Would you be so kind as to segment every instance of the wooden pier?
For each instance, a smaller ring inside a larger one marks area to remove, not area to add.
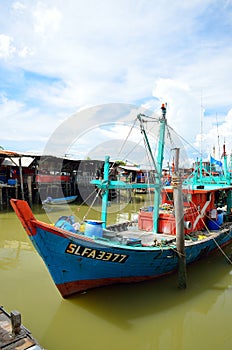
[[[21,323],[21,314],[17,311],[13,311],[9,314],[0,306],[0,350],[13,350],[15,349],[20,350],[24,350],[28,349],[33,350],[44,350],[32,336],[29,330],[24,327]]]

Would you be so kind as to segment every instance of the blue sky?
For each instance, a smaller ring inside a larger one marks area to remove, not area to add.
[[[43,1],[21,0],[17,1],[1,0],[0,5],[1,18],[0,23],[0,145],[6,149],[24,152],[42,152],[55,130],[73,114],[88,107],[110,103],[120,103],[142,105],[152,110],[158,110],[162,102],[167,102],[168,110],[167,118],[170,125],[197,148],[203,147],[206,154],[211,152],[213,146],[226,141],[228,154],[232,148],[232,72],[231,68],[232,56],[232,0],[226,0],[155,0],[100,0],[49,0]],[[91,140],[93,144],[98,142],[98,135],[92,135]],[[81,119],[82,128],[89,123]],[[110,115],[108,122],[112,121]]]

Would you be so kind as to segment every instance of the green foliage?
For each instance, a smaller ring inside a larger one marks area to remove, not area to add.
[[[119,160],[118,160],[114,162],[116,163],[114,164],[119,165],[124,165],[125,167],[126,163],[126,162]]]

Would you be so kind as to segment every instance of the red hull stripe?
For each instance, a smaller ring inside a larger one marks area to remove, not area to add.
[[[56,284],[57,287],[63,297],[65,298],[76,293],[78,293],[91,289],[98,287],[111,285],[116,284],[133,283],[145,281],[154,279],[157,277],[161,277],[161,275],[157,276],[152,276],[132,277],[120,278],[122,277],[116,278],[105,278],[94,280],[86,280],[69,282],[62,284]]]

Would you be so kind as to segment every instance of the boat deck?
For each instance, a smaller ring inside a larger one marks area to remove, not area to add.
[[[125,222],[127,223],[122,223],[108,226],[106,230],[103,230],[103,237],[112,240],[118,239],[121,244],[134,245],[138,244],[147,245],[152,245],[159,244],[165,242],[166,244],[170,244],[176,241],[176,237],[173,235],[169,235],[161,233],[157,233],[150,232],[143,230],[138,230],[136,226],[132,226],[134,225],[129,222]]]
[[[148,231],[139,230],[129,222],[108,226],[103,232],[103,237],[112,240],[117,240],[120,244],[133,245],[151,246],[158,245],[167,245],[176,243],[176,236],[170,234],[147,232]],[[220,230],[209,231],[209,230],[201,231],[197,231],[193,233],[195,234],[185,236],[185,245],[191,245],[195,240],[209,239],[213,236],[215,237],[223,230],[226,232],[231,230],[231,223],[223,223]]]

